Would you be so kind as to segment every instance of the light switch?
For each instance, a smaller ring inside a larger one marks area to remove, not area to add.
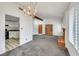
[[[20,29],[23,30],[23,28]]]

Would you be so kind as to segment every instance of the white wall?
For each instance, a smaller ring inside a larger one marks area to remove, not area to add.
[[[23,12],[18,9],[19,5],[14,3],[0,3],[0,54],[4,52],[5,52],[5,14],[11,15],[14,16],[19,17],[20,21],[20,45],[21,45],[32,40],[32,30],[33,32],[32,27],[33,24],[32,23],[32,18],[29,16],[23,14]]]
[[[62,36],[62,30],[61,23],[61,19],[54,18],[52,19],[43,19],[43,21],[41,22],[43,25],[43,34],[45,34],[45,24],[53,24],[53,28],[52,26],[53,30],[53,35]],[[38,19],[35,19],[34,22],[34,30],[35,28],[34,34],[38,34],[38,25],[40,22],[36,20]]]
[[[70,55],[72,56],[76,56],[79,55],[79,54],[72,44],[69,40],[69,39],[73,39],[72,38],[71,34],[72,36],[72,32],[69,28],[69,26],[72,27],[72,24],[68,22],[73,20],[70,18],[69,17],[70,14],[69,13],[73,10],[71,8],[75,7],[74,6],[73,2],[67,10],[66,10],[63,20],[63,27],[66,29],[65,34],[65,43]],[[72,17],[72,14],[71,15]]]
[[[5,25],[4,27],[5,21],[2,21],[5,19],[4,15],[0,10],[0,54],[4,52],[5,52],[5,35],[4,37],[5,33]]]
[[[34,27],[33,32],[34,35],[38,35],[39,34],[38,31],[38,26],[39,24],[43,24],[43,22],[37,19],[34,19],[33,24],[33,29]],[[43,29],[43,28],[42,27],[42,29]]]
[[[53,35],[61,36],[62,34],[62,30],[61,23],[61,19],[54,18],[52,19],[46,19],[44,20],[44,24],[53,24],[53,28],[52,26],[53,30]]]

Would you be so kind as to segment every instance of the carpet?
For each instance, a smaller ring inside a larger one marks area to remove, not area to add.
[[[35,35],[34,37],[33,35],[33,40],[32,41],[27,43],[12,50],[1,55],[2,56],[69,56],[68,50],[66,48],[62,48],[57,45],[57,39],[60,37],[56,36],[52,36],[40,35]]]

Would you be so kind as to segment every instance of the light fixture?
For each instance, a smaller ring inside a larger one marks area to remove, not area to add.
[[[30,2],[27,6],[27,7],[22,8],[24,7],[20,8],[22,7],[18,8],[21,10],[26,14],[30,16],[35,16],[37,12],[36,5],[38,3],[34,2]]]
[[[37,12],[36,7],[36,2],[30,2],[28,6],[27,5],[26,13],[30,16],[35,16]]]
[[[23,12],[23,13],[33,17],[34,18],[42,21],[44,20],[40,17],[35,14],[37,14],[37,10],[36,5],[37,7],[37,2],[30,2],[30,3],[26,5],[28,6],[23,6],[18,8]]]

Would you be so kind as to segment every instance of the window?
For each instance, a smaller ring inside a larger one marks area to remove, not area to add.
[[[76,10],[76,23],[75,21],[76,25],[76,38],[77,36],[76,42],[76,46],[79,51],[79,5],[78,7],[79,4],[78,4]]]
[[[77,48],[75,49],[79,51],[79,7],[77,3],[73,8],[70,9],[69,14],[69,39],[70,43],[75,47],[73,48]]]
[[[73,29],[75,24],[74,23],[74,8],[71,8],[69,12],[69,40],[72,45],[76,44],[74,42],[74,30],[76,29]]]

